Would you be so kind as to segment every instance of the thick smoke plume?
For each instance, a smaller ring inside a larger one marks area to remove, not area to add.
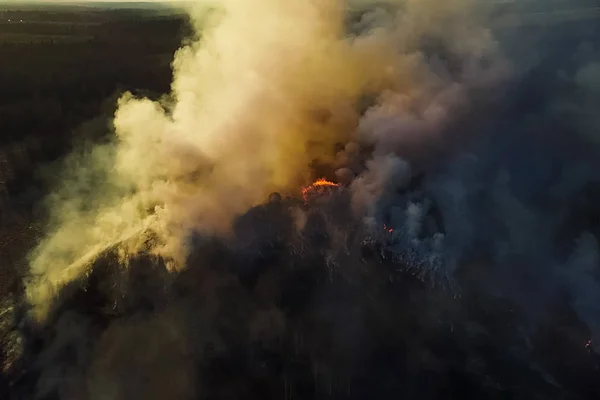
[[[157,101],[123,94],[114,118],[114,136],[106,142],[84,145],[67,158],[48,201],[48,233],[31,254],[27,298],[34,321],[23,359],[35,366],[29,394],[56,399],[149,399],[258,398],[501,398],[582,399],[599,397],[597,348],[600,343],[599,277],[600,187],[597,104],[600,97],[597,39],[600,25],[587,21],[589,2],[551,2],[556,11],[544,14],[549,2],[492,3],[472,0],[328,0],[194,1],[188,11],[196,32],[174,56],[172,92]]]
[[[48,199],[51,212],[51,230],[31,256],[32,279],[27,288],[28,297],[41,318],[57,289],[84,273],[94,259],[111,247],[118,247],[124,263],[130,255],[143,251],[164,258],[175,268],[181,267],[189,250],[188,241],[191,231],[228,232],[233,217],[264,201],[271,191],[294,193],[311,179],[310,162],[332,160],[334,143],[361,140],[384,152],[413,147],[416,153],[423,145],[435,142],[449,113],[458,112],[468,100],[465,87],[485,85],[504,71],[504,65],[494,62],[498,54],[488,31],[479,24],[477,11],[469,0],[454,0],[441,4],[431,1],[391,1],[372,8],[348,29],[349,5],[342,1],[290,1],[262,0],[258,2],[226,1],[198,1],[190,10],[198,36],[177,52],[173,63],[174,75],[171,95],[162,102],[135,98],[126,93],[121,99],[114,120],[115,142],[87,149],[82,156],[72,156],[57,191]],[[467,63],[461,76],[451,77],[439,60],[428,60],[420,48],[429,40],[444,46]],[[358,104],[367,96],[378,99],[359,124]],[[483,69],[479,64],[483,58],[490,58],[491,67]],[[353,7],[374,6],[368,1],[361,1]],[[380,168],[374,160],[370,167]]]

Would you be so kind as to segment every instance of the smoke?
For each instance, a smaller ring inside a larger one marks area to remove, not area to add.
[[[318,1],[312,0],[196,1],[188,9],[196,34],[174,55],[172,93],[158,101],[123,94],[114,118],[114,137],[106,143],[87,144],[66,159],[48,203],[48,233],[31,254],[27,296],[34,317],[51,331],[37,365],[41,375],[36,389],[41,396],[59,389],[61,398],[120,399],[129,397],[191,399],[204,392],[223,398],[242,397],[232,383],[248,381],[278,390],[276,397],[306,394],[364,398],[392,393],[414,398],[419,379],[439,383],[444,371],[468,370],[466,379],[481,381],[481,397],[512,395],[564,398],[570,389],[582,393],[568,378],[563,360],[547,361],[552,352],[535,353],[552,334],[568,325],[569,348],[595,350],[600,341],[598,298],[598,189],[597,135],[598,59],[591,44],[580,44],[578,29],[569,25],[571,54],[557,44],[552,26],[531,28],[529,18],[504,19],[498,10],[482,1],[458,0]],[[69,309],[77,306],[82,284],[102,307],[99,326]],[[301,201],[301,188],[323,175],[337,183]],[[511,362],[510,378],[487,365],[483,354],[498,365]],[[427,385],[431,398],[448,396],[448,387]],[[363,365],[381,365],[382,353],[393,376]],[[481,343],[494,341],[492,354],[478,351]],[[314,393],[302,386],[305,375],[312,375]],[[554,311],[567,303],[578,317]],[[371,390],[352,394],[352,381]],[[223,370],[229,381],[218,381]],[[75,359],[66,357],[74,346]]]
[[[111,248],[117,247],[124,263],[130,255],[144,252],[164,258],[174,270],[182,266],[189,251],[188,241],[191,231],[228,232],[234,216],[265,200],[270,191],[293,193],[310,179],[310,162],[333,159],[333,144],[358,138],[391,149],[399,149],[413,141],[431,143],[450,112],[464,103],[464,85],[477,85],[489,78],[473,64],[495,50],[488,31],[479,26],[470,1],[452,1],[440,5],[425,1],[389,2],[390,12],[368,12],[360,20],[361,33],[347,33],[347,5],[342,1],[294,1],[284,3],[266,0],[254,4],[239,1],[197,2],[189,10],[196,29],[196,38],[175,53],[172,92],[167,100],[153,101],[126,94],[120,99],[114,120],[115,138],[111,143],[92,147],[67,162],[54,194],[48,200],[51,218],[49,233],[32,254],[30,264],[33,278],[27,287],[28,298],[41,319],[57,289],[86,272],[90,262]],[[464,73],[468,78],[457,81],[443,75],[421,50],[421,40],[441,40],[465,62]],[[378,102],[359,124],[358,103],[366,95],[377,94]],[[369,9],[370,2],[360,2],[360,6]]]

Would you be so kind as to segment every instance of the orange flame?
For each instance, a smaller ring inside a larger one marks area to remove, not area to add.
[[[313,183],[309,186],[302,189],[302,195],[304,200],[307,201],[310,196],[321,191],[322,190],[327,188],[338,187],[338,184],[327,180],[324,178],[320,178]]]

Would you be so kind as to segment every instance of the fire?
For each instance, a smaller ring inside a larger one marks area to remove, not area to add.
[[[384,231],[385,229],[388,233],[392,233],[393,232],[393,228],[389,227],[385,224],[383,225]]]
[[[329,181],[324,178],[320,178],[313,183],[309,186],[302,189],[302,196],[305,201],[308,201],[309,197],[314,194],[321,192],[328,188],[338,187],[339,185],[333,182]]]

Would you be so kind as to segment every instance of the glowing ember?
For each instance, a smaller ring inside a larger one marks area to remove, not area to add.
[[[383,227],[388,233],[392,233],[393,232],[393,228],[388,227],[385,223],[383,226]]]
[[[338,187],[338,184],[327,180],[324,178],[320,178],[309,186],[302,189],[302,195],[304,200],[307,202],[310,196],[315,194],[320,193],[328,188]]]

